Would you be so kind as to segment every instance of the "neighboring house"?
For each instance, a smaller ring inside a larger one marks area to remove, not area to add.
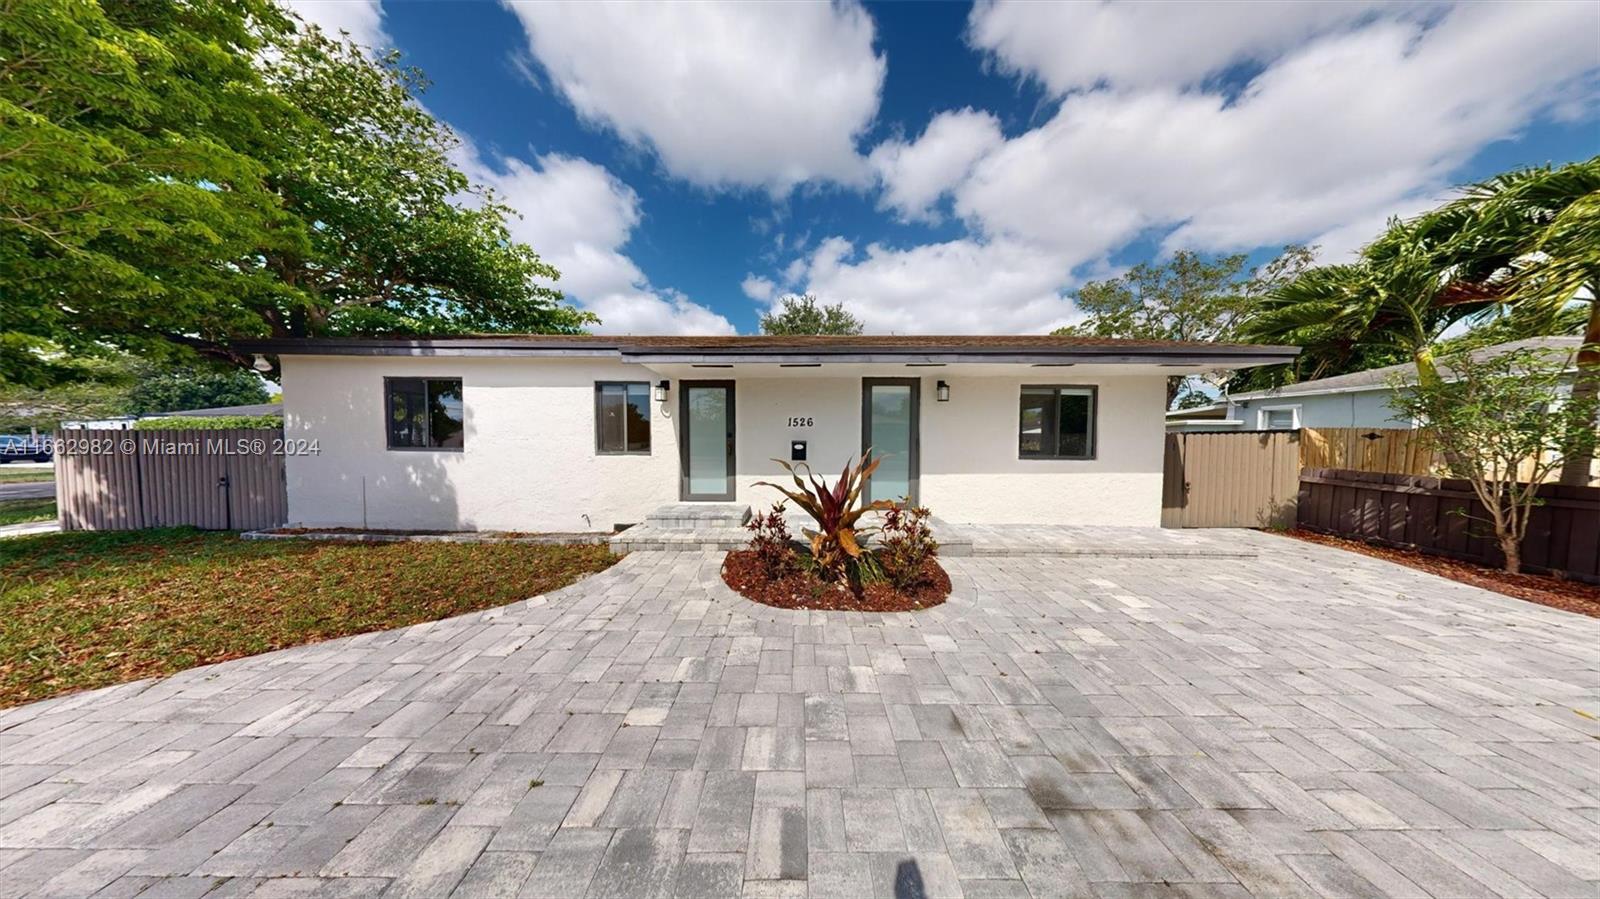
[[[279,402],[265,403],[171,411],[158,413],[150,413],[140,416],[140,420],[181,417],[188,418],[246,417],[279,416],[283,415],[283,405]]]
[[[779,496],[756,481],[788,479],[774,458],[807,462],[827,478],[869,446],[884,460],[868,488],[871,499],[910,497],[951,522],[1158,525],[1162,507],[1164,387],[1168,376],[1285,362],[1297,348],[1055,337],[770,337],[488,336],[423,340],[290,339],[239,343],[242,352],[278,355],[282,365],[290,522],[320,526],[547,531],[601,530],[641,520],[656,507],[680,501],[735,501],[764,508]]]
[[[1283,430],[1304,427],[1323,428],[1414,428],[1415,422],[1397,413],[1389,406],[1395,380],[1415,377],[1415,365],[1407,363],[1296,383],[1273,389],[1235,394],[1216,404],[1198,409],[1176,410],[1167,413],[1168,431],[1223,430]],[[1573,352],[1583,344],[1580,336],[1535,338],[1500,344],[1474,351],[1474,357],[1486,358],[1519,349],[1543,349]]]

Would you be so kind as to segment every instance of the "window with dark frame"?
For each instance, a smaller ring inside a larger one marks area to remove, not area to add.
[[[646,382],[596,382],[595,389],[596,453],[601,454],[649,454],[651,450],[650,417],[650,385]]]
[[[1097,413],[1097,389],[1092,386],[1040,386],[1024,385],[1021,390],[1019,418],[1019,458],[1092,460],[1095,456],[1095,424]]]
[[[464,407],[462,379],[416,378],[385,378],[386,429],[388,449],[427,449],[457,451],[464,449]]]

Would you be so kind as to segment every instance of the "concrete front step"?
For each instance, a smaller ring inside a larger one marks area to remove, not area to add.
[[[740,528],[749,521],[751,514],[750,505],[740,503],[681,502],[660,506],[646,516],[644,525],[665,529],[699,530],[732,529]]]
[[[648,522],[625,529],[611,538],[610,545],[614,552],[653,551],[692,552],[699,551],[730,551],[744,548],[749,544],[750,533],[742,527],[716,527],[686,528],[662,527]]]

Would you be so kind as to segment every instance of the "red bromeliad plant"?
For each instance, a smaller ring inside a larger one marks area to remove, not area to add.
[[[868,512],[892,508],[894,503],[884,500],[860,504],[860,495],[868,479],[882,460],[872,459],[868,448],[858,465],[848,460],[836,484],[830,486],[815,476],[804,462],[797,467],[805,469],[806,481],[802,479],[795,466],[781,459],[773,459],[788,471],[795,484],[794,490],[769,482],[759,482],[756,486],[768,486],[778,490],[817,521],[817,529],[802,531],[810,541],[811,553],[820,574],[829,579],[847,578],[866,552],[863,546],[867,537],[877,529],[857,526],[860,518]]]

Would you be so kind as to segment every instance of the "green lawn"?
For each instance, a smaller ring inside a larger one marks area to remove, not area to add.
[[[27,468],[13,467],[9,465],[0,465],[0,483],[26,483],[52,481],[55,473],[53,468]]]
[[[49,521],[55,519],[57,514],[55,498],[0,500],[0,526],[38,521]]]
[[[68,692],[172,673],[195,666],[363,632],[415,624],[500,605],[556,589],[616,562],[607,547],[428,543],[358,544],[302,540],[244,541],[233,534],[173,529],[129,532],[75,532],[0,540],[0,687],[0,708]]]

